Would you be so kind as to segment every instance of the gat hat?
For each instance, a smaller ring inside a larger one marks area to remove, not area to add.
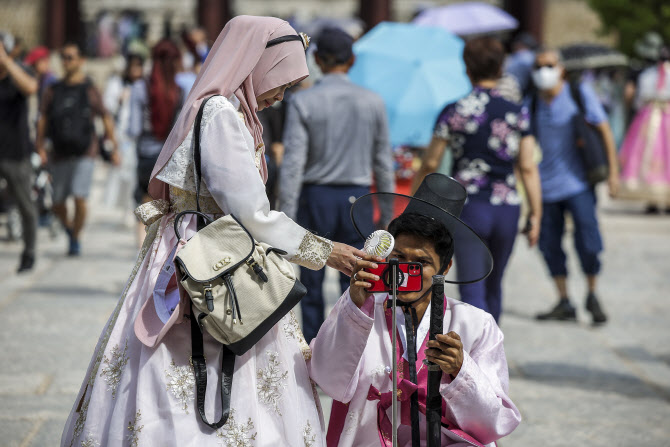
[[[333,62],[337,64],[345,63],[353,56],[353,37],[341,29],[336,27],[327,27],[322,30],[316,41],[316,53],[321,57],[332,58]]]
[[[144,303],[137,316],[134,323],[135,334],[142,343],[149,347],[155,347],[174,324],[179,324],[183,318],[184,309],[189,309],[186,300],[182,300],[176,278],[176,272],[174,262],[174,258],[178,245],[173,249],[161,269],[151,297]]]
[[[456,180],[443,174],[435,173],[426,176],[413,197],[394,193],[372,193],[361,197],[354,202],[351,208],[351,218],[355,228],[363,240],[368,236],[361,231],[367,229],[371,213],[382,203],[394,202],[393,211],[394,217],[404,214],[414,213],[431,218],[443,224],[452,236],[455,247],[460,243],[466,243],[481,255],[482,262],[478,264],[469,262],[468,268],[461,271],[458,267],[458,256],[453,260],[457,270],[451,269],[446,278],[445,282],[456,284],[465,284],[480,281],[489,275],[493,267],[493,260],[489,249],[476,232],[459,218],[467,197],[467,193],[464,187]]]
[[[43,46],[38,46],[31,50],[25,58],[23,63],[26,65],[31,66],[41,59],[48,58],[50,53],[47,47]]]

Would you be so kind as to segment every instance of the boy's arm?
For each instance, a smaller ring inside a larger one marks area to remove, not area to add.
[[[468,352],[463,351],[463,364],[454,380],[449,380],[448,375],[443,375],[440,392],[447,406],[447,418],[461,429],[484,444],[493,442],[511,433],[521,421],[521,414],[507,395],[509,381],[508,370],[503,345],[503,334],[490,316],[480,341]]]
[[[339,300],[311,343],[312,356],[308,364],[311,378],[322,388],[325,393],[335,400],[345,403],[349,402],[354,396],[358,383],[361,368],[364,362],[363,355],[369,335],[374,323],[374,309],[372,315],[368,315],[354,304],[347,290]],[[368,299],[374,300],[374,296]]]

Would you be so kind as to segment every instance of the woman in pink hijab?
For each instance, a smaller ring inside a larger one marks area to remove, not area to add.
[[[203,100],[212,96],[205,105],[200,131],[202,160],[201,209],[215,217],[233,213],[256,239],[286,251],[291,262],[316,270],[328,265],[349,274],[361,251],[311,234],[283,214],[270,209],[264,186],[266,170],[261,126],[255,113],[283,99],[284,90],[308,76],[305,55],[306,44],[286,22],[275,18],[238,16],[225,26],[208,56],[156,163],[148,190],[155,200],[138,208],[136,213],[147,226],[147,235],[128,283],[102,334],[62,436],[62,447],[86,446],[325,446],[323,421],[318,396],[310,380],[306,363],[312,354],[291,311],[244,355],[236,357],[229,416],[224,426],[215,430],[201,422],[196,405],[194,372],[190,364],[191,348],[190,324],[181,311],[170,264],[173,249],[178,242],[172,227],[176,212],[195,209],[195,189],[192,142],[194,121]],[[221,345],[205,333],[204,345],[208,380],[204,410],[209,421],[218,421],[221,414]],[[188,240],[195,232],[195,218],[186,216],[179,232]],[[168,308],[174,315],[163,315]]]

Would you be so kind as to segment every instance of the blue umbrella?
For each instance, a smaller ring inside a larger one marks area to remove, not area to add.
[[[440,112],[447,104],[467,94],[471,88],[462,59],[463,40],[442,29],[401,23],[381,23],[358,41],[354,46],[356,61],[349,74],[352,81],[377,93],[384,99],[388,114],[391,144],[396,145],[427,146],[430,141],[433,127]]]
[[[430,8],[423,11],[415,18],[413,22],[420,25],[443,27],[449,31],[462,36],[469,35],[504,31],[516,29],[519,22],[512,16],[503,10],[487,3],[477,2],[464,2],[438,7]]]

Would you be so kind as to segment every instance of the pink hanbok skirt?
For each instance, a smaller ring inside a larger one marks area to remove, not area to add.
[[[620,197],[625,198],[645,200],[652,202],[670,203],[670,102],[655,102],[645,106],[639,111],[629,129],[623,142],[620,153],[621,169],[621,188]]]
[[[325,446],[323,419],[314,386],[310,379],[305,358],[311,354],[293,313],[287,315],[245,354],[236,358],[231,401],[231,414],[226,424],[220,430],[213,430],[201,422],[195,404],[195,382],[190,362],[191,348],[190,323],[188,319],[172,327],[156,348],[149,348],[140,342],[134,333],[134,320],[143,304],[150,298],[160,269],[177,242],[172,225],[175,213],[168,213],[149,227],[146,240],[126,288],[102,333],[80,390],[64,429],[61,441],[61,447],[114,446],[146,447],[263,446]],[[208,385],[205,409],[209,421],[218,421],[220,414],[220,368],[221,345],[205,332],[204,347],[207,364]],[[193,216],[187,216],[182,223],[181,234],[192,235],[195,227]]]

